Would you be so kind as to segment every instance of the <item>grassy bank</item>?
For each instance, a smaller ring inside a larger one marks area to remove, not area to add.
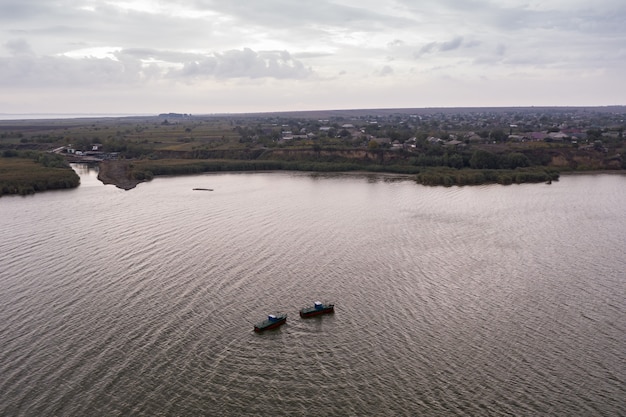
[[[63,158],[58,158],[52,155],[31,152],[27,154],[13,154],[9,157],[0,156],[0,195],[9,195],[13,194],[22,195],[26,195],[48,190],[74,188],[80,184],[80,178],[71,168]]]
[[[399,165],[382,166],[373,164],[368,165],[353,163],[339,163],[303,161],[255,160],[194,160],[172,159],[162,159],[158,160],[135,160],[130,163],[131,176],[140,181],[151,180],[154,176],[167,175],[183,175],[210,172],[288,170],[297,171],[330,172],[362,171],[398,173],[403,174],[415,174],[419,172],[418,168],[413,166]]]
[[[255,160],[222,160],[159,159],[153,160],[111,161],[105,162],[108,175],[108,183],[113,183],[122,188],[133,188],[124,186],[130,179],[136,183],[150,180],[156,176],[163,176],[188,175],[211,172],[248,171],[278,171],[283,170],[317,172],[347,172],[356,171],[413,175],[417,182],[425,185],[462,186],[495,183],[507,185],[512,184],[548,182],[558,180],[560,174],[556,171],[539,167],[506,170],[502,169],[457,169],[442,167],[419,167],[404,165],[385,165],[348,163],[344,162],[340,163],[301,161]]]
[[[558,180],[559,176],[558,171],[547,169],[541,167],[525,168],[520,168],[512,170],[488,169],[481,170],[471,169],[462,169],[458,170],[450,168],[439,167],[427,169],[417,174],[416,179],[419,184],[438,186],[439,185],[447,186],[460,185],[475,185],[495,183],[506,185],[512,184],[531,183],[549,182]]]

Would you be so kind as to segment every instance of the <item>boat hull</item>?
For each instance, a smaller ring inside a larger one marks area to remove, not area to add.
[[[265,322],[258,324],[254,326],[254,331],[258,333],[268,330],[275,329],[281,326],[286,323],[287,317],[284,317],[280,319],[269,323]]]
[[[334,312],[334,305],[330,305],[321,309],[302,309],[300,312],[300,317],[303,318],[308,318],[326,314],[333,314]]]

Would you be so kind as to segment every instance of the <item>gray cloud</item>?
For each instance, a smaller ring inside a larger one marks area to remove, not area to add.
[[[446,52],[455,50],[461,47],[463,43],[463,37],[458,36],[448,41],[438,42],[431,42],[421,47],[419,51],[414,54],[415,57],[418,58],[426,54],[438,52]]]
[[[26,88],[50,88],[59,87],[66,88],[92,86],[104,86],[109,84],[124,85],[138,81],[141,73],[138,63],[130,61],[123,62],[106,59],[87,58],[78,60],[65,57],[42,57],[22,56],[14,59],[0,58],[0,84],[13,87],[20,86]]]
[[[217,11],[253,26],[262,26],[300,28],[313,25],[318,26],[335,26],[349,28],[358,27],[362,30],[373,30],[377,27],[393,25],[397,26],[406,26],[412,24],[413,20],[409,18],[385,13],[385,9],[381,7],[375,8],[367,8],[357,2],[352,6],[327,0],[319,0],[315,2],[294,2],[290,0],[268,0],[260,2],[255,0],[244,0],[229,2],[225,2],[217,0],[197,0],[191,3],[196,10],[207,11]]]
[[[365,92],[372,91],[370,101],[374,107],[383,96],[391,103],[393,84],[403,97],[412,87],[421,92],[425,83],[435,86],[441,77],[462,80],[469,92],[474,84],[481,93],[486,86],[472,83],[485,79],[499,79],[501,84],[519,85],[519,74],[529,74],[527,79],[544,79],[583,88],[581,83],[589,83],[588,91],[600,91],[595,100],[626,96],[621,70],[626,66],[626,4],[621,0],[599,0],[592,4],[578,0],[547,0],[537,3],[514,0],[495,3],[491,0],[439,0],[435,3],[404,0],[382,3],[371,0],[320,0],[316,2],[294,2],[290,0],[241,1],[195,0],[102,2],[95,0],[2,0],[0,6],[0,83],[3,89],[0,111],[10,112],[13,101],[26,89],[48,90],[55,97],[63,97],[68,88],[91,99],[105,85],[108,92],[131,90],[148,94],[157,82],[162,96],[170,96],[185,88],[215,90],[223,86],[254,85],[300,91],[308,97],[321,96],[318,91],[360,91],[357,106],[363,106]],[[384,75],[387,90],[375,93],[367,77]],[[310,105],[318,108],[333,104],[324,101]],[[380,67],[385,60],[394,66]],[[597,87],[611,84],[611,90]],[[335,96],[356,97],[353,93]],[[39,107],[41,99],[30,103]]]
[[[267,51],[257,52],[247,48],[206,55],[136,48],[117,51],[112,54],[114,58],[97,58],[93,57],[73,58],[62,56],[48,56],[38,57],[31,54],[19,53],[10,58],[0,58],[0,85],[23,86],[73,87],[144,83],[151,80],[166,79],[172,80],[248,78],[303,79],[315,76],[314,72],[300,61],[296,60],[286,51]],[[28,49],[28,45],[20,41],[15,41],[9,44],[19,52]],[[168,70],[159,66],[158,61],[176,68]]]
[[[5,48],[7,48],[12,55],[33,55],[34,53],[30,45],[26,40],[22,39],[13,39],[15,40],[10,40],[4,43]]]
[[[173,70],[169,72],[169,77],[198,78],[208,77],[225,78],[259,78],[268,77],[282,79],[300,79],[312,76],[313,72],[310,68],[306,68],[301,62],[293,59],[287,51],[273,52],[256,52],[248,48],[241,50],[232,50],[203,57],[193,61],[186,62],[181,70]]]
[[[378,75],[385,77],[385,76],[389,76],[393,75],[394,71],[392,67],[388,65],[385,65],[378,73]]]
[[[0,21],[13,21],[17,19],[28,19],[30,18],[49,15],[51,11],[57,9],[53,2],[38,0],[22,0],[20,1],[4,1],[0,3]]]
[[[463,41],[463,37],[459,36],[458,36],[453,39],[442,43],[438,46],[438,50],[443,52],[448,51],[454,50],[460,47]]]

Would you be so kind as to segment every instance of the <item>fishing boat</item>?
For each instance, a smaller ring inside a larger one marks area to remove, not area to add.
[[[285,323],[287,318],[287,314],[269,314],[267,319],[259,323],[254,326],[254,331],[258,333],[266,330],[273,329],[279,327]]]
[[[334,304],[327,303],[323,303],[317,300],[312,307],[306,307],[300,310],[300,317],[307,318],[319,315],[326,314],[330,314],[334,313]]]

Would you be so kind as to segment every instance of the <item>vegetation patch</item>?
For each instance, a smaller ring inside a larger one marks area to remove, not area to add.
[[[416,176],[416,181],[421,184],[435,186],[454,186],[490,184],[496,183],[506,185],[513,184],[530,183],[549,182],[558,180],[559,176],[558,172],[553,170],[542,168],[519,168],[511,170],[501,169],[464,169],[458,170],[442,167],[425,169]]]
[[[13,194],[26,195],[48,190],[75,188],[80,184],[80,178],[63,157],[51,154],[31,151],[4,151],[0,159],[0,196]]]
[[[324,162],[301,160],[303,161],[261,160],[240,160],[220,159],[204,160],[182,159],[169,159],[149,160],[134,160],[130,165],[130,171],[133,178],[141,181],[150,180],[155,176],[168,175],[185,175],[209,172],[242,171],[268,171],[281,170],[325,172],[367,171],[376,172],[388,172],[404,174],[414,174],[420,171],[417,167],[400,165],[383,167],[375,164],[367,165],[354,162],[340,162],[336,163],[323,161]]]

